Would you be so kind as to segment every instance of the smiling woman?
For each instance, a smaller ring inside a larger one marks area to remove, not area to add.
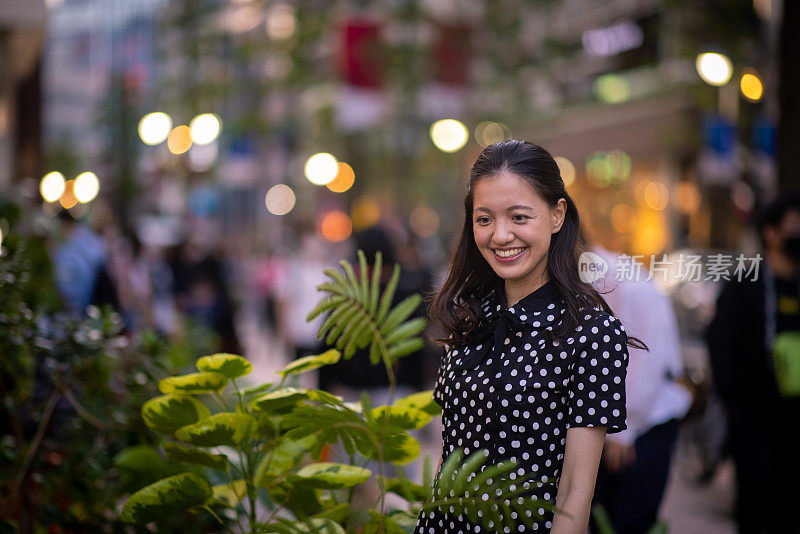
[[[473,233],[476,244],[481,254],[499,277],[505,280],[508,302],[512,305],[547,282],[546,260],[552,234],[559,230],[564,220],[566,202],[562,197],[552,209],[524,179],[507,170],[496,175],[482,179],[474,187]]]
[[[445,332],[445,349],[434,388],[434,398],[443,410],[443,461],[460,448],[465,455],[483,450],[488,463],[516,462],[520,498],[539,499],[543,504],[536,517],[520,518],[512,510],[510,520],[527,533],[522,521],[535,518],[535,532],[585,532],[605,434],[625,429],[625,377],[629,344],[644,347],[636,338],[629,338],[601,295],[579,279],[577,260],[580,248],[578,210],[566,191],[556,163],[546,150],[527,141],[509,140],[490,145],[480,154],[472,168],[466,199],[463,230],[444,286],[429,305],[430,316]],[[455,534],[486,531],[446,508],[420,514],[415,533]],[[560,513],[548,512],[554,499]],[[500,525],[490,525],[490,531],[500,531]]]

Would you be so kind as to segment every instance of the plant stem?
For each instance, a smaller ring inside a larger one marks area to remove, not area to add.
[[[235,520],[241,532],[244,532],[244,529],[239,518],[239,508],[241,505],[242,512],[246,515],[246,510],[243,503],[243,499],[239,499],[234,509],[236,513],[236,518]],[[235,467],[231,461],[226,455],[227,465],[226,473],[230,482],[231,488],[235,491],[234,480],[232,472],[232,468]]]
[[[216,395],[220,402],[225,412],[230,412],[230,410],[223,396],[218,392],[217,391]]]
[[[216,406],[218,408],[222,411],[227,411],[225,406],[220,400],[213,396],[210,397]]]
[[[18,505],[22,486],[32,462],[41,444],[57,404],[62,394],[57,388],[50,395],[35,435],[27,452],[19,472],[15,478],[13,483],[10,497],[5,508],[0,516],[6,517],[8,512],[14,510]]]
[[[71,389],[67,388],[63,388],[57,385],[71,405],[80,416],[90,424],[103,431],[107,430],[108,425],[103,421],[94,416],[85,409],[75,396]]]
[[[204,505],[203,508],[207,510],[223,527],[227,531],[232,533],[233,532],[221,519],[213,510],[209,505]]]
[[[256,502],[256,491],[254,483],[254,466],[255,464],[252,453],[252,448],[245,449],[245,457],[246,463],[243,467],[244,477],[246,484],[248,498],[250,505],[250,527],[251,531],[255,528],[257,511]],[[249,414],[249,410],[244,401],[244,398],[235,380],[231,380],[239,399],[238,408],[245,414]]]
[[[274,503],[275,504],[275,508],[272,512],[267,518],[265,522],[265,524],[269,524],[269,523],[274,517],[277,513],[282,507],[281,505]]]
[[[251,453],[248,449],[246,452],[247,469],[245,478],[247,486],[247,491],[250,504],[250,526],[251,530],[255,527],[256,521],[256,514],[257,510],[256,505],[256,492],[253,480],[254,479],[253,464],[254,464]]]
[[[381,355],[385,365],[390,383],[387,405],[392,405],[397,381],[386,346],[383,342],[381,345]],[[386,491],[385,484],[379,484],[379,509],[382,516],[385,512],[385,499]],[[379,449],[379,475],[385,481],[384,466],[384,452],[382,446]],[[383,434],[380,441],[383,446],[385,442],[388,427],[389,417],[384,417]],[[381,521],[379,532],[384,531],[385,525]]]
[[[232,379],[231,382],[234,387],[237,396],[239,400],[239,407],[242,411],[244,413],[248,413],[248,411],[245,405],[243,396],[241,392],[241,391],[236,383],[235,379]]]

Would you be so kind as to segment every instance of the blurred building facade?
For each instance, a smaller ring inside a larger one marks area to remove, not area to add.
[[[165,4],[165,0],[65,0],[51,7],[44,59],[44,82],[46,89],[44,101],[46,142],[51,146],[64,143],[72,147],[88,165],[95,164],[104,146],[103,129],[99,127],[101,102],[107,97],[115,76],[120,75],[131,90],[139,91],[154,83],[155,67],[155,44],[158,38],[156,27],[159,10]]]
[[[41,169],[40,161],[42,156],[40,137],[41,110],[39,104],[41,92],[41,53],[45,32],[47,10],[43,0],[4,0],[0,6],[0,187],[8,186],[15,177],[37,176]]]
[[[762,199],[774,194],[775,37],[781,14],[771,0],[735,0],[722,6],[686,1],[649,0],[492,2],[436,1],[319,4],[315,2],[222,2],[207,0],[66,0],[53,9],[45,66],[46,134],[50,146],[70,139],[87,166],[103,160],[107,180],[120,180],[109,158],[131,157],[129,198],[136,198],[138,215],[215,219],[223,235],[237,235],[251,247],[273,249],[288,245],[309,226],[322,233],[326,215],[343,211],[355,231],[381,219],[422,240],[451,238],[460,217],[460,183],[479,150],[490,142],[510,136],[532,139],[553,151],[596,239],[615,250],[648,256],[683,247],[732,249],[740,243],[747,221]],[[137,118],[151,111],[167,111],[177,127],[199,113],[216,113],[223,121],[219,140],[176,156],[164,145],[127,150],[122,141],[110,148],[107,132],[96,127],[99,106],[116,83],[133,98],[125,104]],[[355,184],[339,191],[309,183],[302,174],[308,156],[329,151],[355,171]],[[698,52],[721,51],[733,58],[733,78],[722,89],[703,84],[694,66]],[[447,118],[460,120],[470,130],[466,145],[450,154],[438,151],[427,134],[433,121]],[[739,77],[752,70],[761,74],[766,96],[750,102],[739,94]],[[294,206],[279,216],[263,204],[272,186],[290,187]]]

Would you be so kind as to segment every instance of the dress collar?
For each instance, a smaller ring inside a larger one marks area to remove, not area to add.
[[[520,329],[528,326],[536,330],[550,330],[563,314],[564,310],[555,282],[549,281],[510,308],[506,308],[502,279],[497,284],[481,304],[481,321],[466,344],[454,353],[456,357],[454,364],[456,368],[466,369],[475,367],[485,359],[493,347],[499,347],[512,329]]]
[[[511,314],[521,321],[538,327],[542,324],[534,324],[542,314],[546,320],[548,315],[559,316],[563,308],[559,292],[555,282],[551,278],[543,285],[523,298],[511,307],[507,307],[505,298],[503,280],[499,278],[495,286],[481,303],[481,317],[482,321],[490,322],[498,315],[504,312]],[[543,313],[551,310],[553,313]],[[546,322],[551,323],[552,319]]]

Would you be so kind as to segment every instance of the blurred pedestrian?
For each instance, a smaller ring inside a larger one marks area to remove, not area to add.
[[[691,392],[680,383],[683,371],[677,322],[670,300],[647,277],[643,268],[636,279],[616,280],[618,256],[599,246],[591,249],[609,265],[606,275],[592,284],[604,297],[629,333],[647,342],[649,353],[637,348],[631,348],[626,387],[627,429],[606,437],[595,493],[595,502],[603,506],[617,534],[645,534],[655,525],[668,479],[672,450],[677,437],[679,422],[686,414],[691,404]]]
[[[759,231],[765,255],[758,276],[733,277],[724,286],[717,301],[716,313],[706,333],[715,385],[728,411],[729,439],[737,476],[736,522],[740,533],[800,533],[800,517],[796,510],[797,482],[800,478],[800,460],[794,435],[800,419],[800,271],[800,194],[793,193],[781,197],[766,207],[759,220]]]
[[[170,265],[173,274],[175,297],[178,309],[219,336],[219,350],[225,352],[240,353],[241,349],[233,320],[234,307],[227,285],[227,274],[222,260],[217,257],[215,247],[201,235],[194,235],[175,249],[171,258]]]
[[[62,224],[63,238],[57,246],[53,259],[56,283],[67,309],[78,314],[84,314],[88,305],[111,305],[114,309],[119,310],[119,304],[115,289],[107,268],[107,245],[102,237],[85,223],[75,220],[67,210],[61,210],[58,217]]]
[[[334,267],[328,245],[323,239],[311,230],[300,238],[300,247],[281,262],[273,258],[274,279],[272,286],[276,312],[276,332],[281,342],[289,350],[291,358],[297,358],[322,352],[323,343],[316,337],[324,318],[319,316],[310,322],[305,319],[325,295],[316,288],[328,280],[324,273],[325,269]]]

